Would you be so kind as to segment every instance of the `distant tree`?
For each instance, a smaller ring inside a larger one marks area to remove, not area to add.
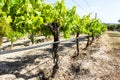
[[[117,21],[120,22],[120,19]]]

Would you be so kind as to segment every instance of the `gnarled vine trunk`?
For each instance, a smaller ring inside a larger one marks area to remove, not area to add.
[[[57,72],[58,68],[59,68],[58,65],[58,61],[59,55],[57,54],[58,50],[58,47],[59,43],[54,43],[53,45],[53,49],[52,47],[53,51],[52,54],[53,58],[55,65],[54,63],[53,70],[51,76],[52,77],[54,77],[56,72]],[[59,42],[59,27],[56,21],[55,20],[52,24],[48,24],[48,26],[50,29],[52,33],[54,38],[54,42]]]
[[[92,39],[90,43],[90,46],[92,44],[95,38],[94,37],[94,33],[92,31]]]
[[[77,31],[76,38],[76,46],[77,44],[76,48],[77,48],[76,56],[78,56],[80,52],[79,51],[79,40],[78,36],[79,38],[79,33]]]
[[[30,36],[30,41],[31,39],[32,44],[34,44],[34,33],[32,32]]]
[[[0,46],[1,46],[3,41],[3,37],[0,36]]]
[[[13,49],[13,40],[11,40],[10,50],[11,49]]]
[[[87,39],[87,43],[85,48],[84,49],[84,50],[87,49],[90,44],[90,35],[88,33]]]

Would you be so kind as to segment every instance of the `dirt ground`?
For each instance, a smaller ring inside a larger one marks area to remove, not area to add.
[[[28,51],[22,52],[11,53],[2,55],[0,55],[0,80],[40,80],[39,78],[44,72],[44,76],[45,78],[41,80],[120,80],[120,32],[113,32],[109,31],[104,34],[98,39],[96,39],[92,45],[86,50],[83,50],[81,49],[85,47],[86,42],[80,42],[80,55],[77,57],[73,59],[72,57],[75,53],[76,50],[74,49],[76,48],[75,41],[62,43],[60,45],[58,55],[59,53],[59,63],[58,65],[59,67],[56,74],[54,78],[52,78],[46,79],[51,75],[53,66],[54,66],[51,53],[51,46],[48,46],[44,48],[36,49]]]

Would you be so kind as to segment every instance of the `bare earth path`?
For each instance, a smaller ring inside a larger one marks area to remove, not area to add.
[[[71,42],[61,43],[59,49],[59,68],[54,78],[50,78],[49,80],[120,80],[120,32],[114,32],[108,31],[97,40],[95,40],[93,44],[86,50],[80,50],[81,54],[80,56],[79,56],[75,59],[71,58],[72,55],[74,55],[76,46],[75,47],[75,42]],[[40,72],[43,71],[44,71],[45,77],[47,77],[51,75],[53,64],[51,54],[51,46],[49,46],[45,48],[36,49],[29,51],[12,53],[3,55],[0,55],[0,80],[39,80]],[[84,47],[85,43],[80,43],[80,46]]]
[[[105,79],[109,80],[110,77],[110,80],[120,80],[120,32],[108,32],[109,37],[111,38],[111,43],[110,41],[112,49],[112,50],[107,53],[110,54],[111,54],[113,58],[113,62],[111,63],[110,64],[114,66],[114,70],[116,70],[114,72],[107,76],[106,77]],[[108,77],[108,78],[107,79],[107,77]]]

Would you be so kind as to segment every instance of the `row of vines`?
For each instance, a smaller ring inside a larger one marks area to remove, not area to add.
[[[46,3],[44,0],[0,0],[0,46],[2,43],[3,37],[7,37],[7,39],[11,41],[12,44],[15,40],[16,40],[24,36],[26,36],[26,34],[27,34],[31,35],[29,37],[33,45],[35,40],[34,37],[36,35],[49,37],[47,36],[53,36],[54,42],[59,41],[60,39],[60,35],[61,33],[64,37],[65,38],[70,38],[72,34],[76,35],[77,54],[75,55],[78,56],[79,54],[79,42],[78,38],[80,34],[88,34],[86,48],[92,43],[95,38],[100,36],[103,32],[107,30],[106,26],[98,19],[93,18],[93,19],[90,18],[90,14],[86,15],[82,16],[84,17],[79,16],[76,12],[76,6],[74,6],[70,9],[69,9],[65,6],[65,2],[64,0],[60,0],[56,2],[53,4]],[[57,53],[58,51],[58,47],[59,43],[55,43],[57,44],[53,44],[53,57],[55,65],[56,66],[58,66],[58,57],[59,57]],[[92,40],[90,42],[90,38],[91,36]]]

